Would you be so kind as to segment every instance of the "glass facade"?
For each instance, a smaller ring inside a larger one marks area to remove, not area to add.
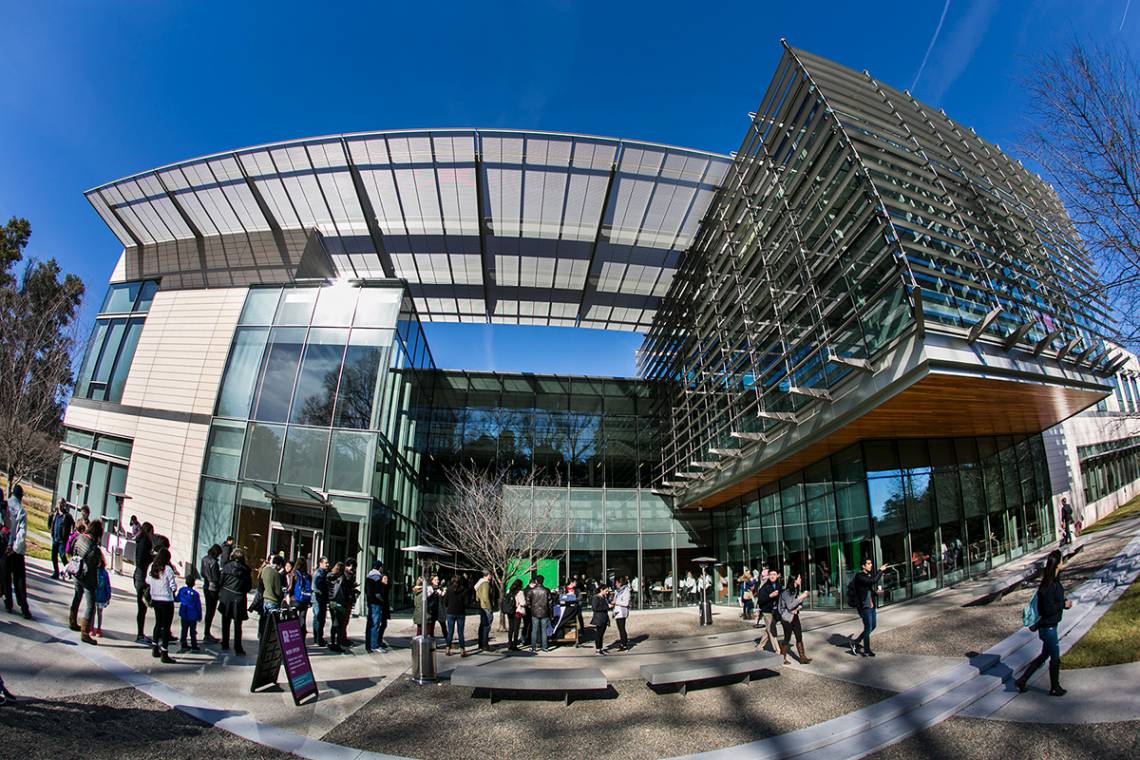
[[[113,495],[125,493],[128,467],[133,445],[131,440],[109,435],[70,428],[65,430],[56,482],[55,498],[63,498],[76,507],[87,506],[93,518],[118,521],[123,519],[118,501]]]
[[[1084,503],[1088,505],[1115,492],[1140,478],[1140,435],[1091,445],[1078,447],[1077,451],[1084,490]]]
[[[362,568],[378,557],[392,570],[398,594],[409,586],[412,571],[398,548],[418,540],[415,517],[419,509],[421,455],[426,443],[426,426],[421,424],[430,406],[430,370],[433,365],[423,332],[402,283],[387,281],[362,286],[340,282],[323,286],[250,289],[231,344],[206,447],[197,526],[197,556],[230,534],[256,558],[280,551],[291,557],[357,559]]]
[[[725,561],[718,598],[734,603],[739,591],[736,582],[743,572],[774,566],[786,576],[801,573],[813,608],[834,608],[844,606],[844,588],[865,557],[889,566],[884,575],[884,603],[892,603],[951,585],[1054,540],[1050,489],[1042,437],[1032,436],[966,439],[908,439],[863,441],[712,511],[714,555]]]
[[[121,400],[126,380],[150,305],[158,288],[157,281],[149,280],[111,285],[100,309],[80,367],[74,393],[79,398],[116,402]]]

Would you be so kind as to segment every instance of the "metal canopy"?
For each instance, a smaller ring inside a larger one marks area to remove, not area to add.
[[[727,156],[648,143],[568,134],[469,129],[364,133],[313,138],[222,153],[151,170],[87,191],[87,198],[132,256],[159,260],[171,275],[193,271],[206,286],[223,279],[226,269],[239,270],[232,239],[274,240],[282,251],[297,232],[318,231],[338,275],[353,278],[399,277],[408,280],[421,320],[577,326],[634,331],[647,330],[672,278],[732,160]],[[166,253],[174,243],[193,255]],[[194,282],[193,278],[171,278],[171,282]]]

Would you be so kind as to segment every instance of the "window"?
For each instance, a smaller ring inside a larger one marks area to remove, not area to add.
[[[121,400],[124,387],[145,320],[145,316],[157,290],[157,281],[142,281],[112,285],[108,291],[93,329],[79,373],[75,393],[76,397],[104,401],[117,402]]]

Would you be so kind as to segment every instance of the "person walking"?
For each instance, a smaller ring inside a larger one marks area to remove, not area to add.
[[[259,641],[263,640],[267,624],[270,618],[270,614],[280,608],[283,597],[283,585],[282,574],[285,561],[283,557],[276,555],[268,562],[263,565],[259,572],[259,583],[262,593],[263,604],[260,611],[258,629]]]
[[[801,622],[798,615],[804,601],[810,594],[802,589],[802,576],[795,572],[781,592],[778,602],[778,611],[781,621],[783,632],[783,637],[780,647],[780,653],[783,658],[783,664],[788,664],[788,652],[791,636],[795,636],[798,659],[801,664],[809,664],[812,660],[806,655],[803,640]]]
[[[64,498],[59,498],[56,510],[53,514],[50,529],[52,544],[51,553],[53,571],[51,576],[54,580],[59,578],[59,567],[61,562],[66,566],[68,559],[66,551],[66,544],[74,526],[74,521],[70,514],[69,506]]]
[[[248,618],[248,614],[246,597],[252,586],[251,572],[245,561],[244,552],[239,549],[233,549],[228,556],[228,561],[222,565],[220,587],[218,600],[222,626],[221,651],[229,651],[231,636],[231,627],[235,655],[244,656],[245,652],[242,646],[241,623]]]
[[[531,615],[531,652],[536,653],[541,642],[541,651],[549,651],[548,642],[548,628],[551,612],[550,594],[544,583],[544,577],[538,574],[534,579],[534,584],[527,597],[527,607]]]
[[[294,567],[292,584],[288,592],[289,597],[293,606],[297,611],[303,640],[307,630],[307,615],[313,601],[313,580],[308,571],[308,566],[305,558],[299,558]]]
[[[154,529],[152,523],[144,522],[140,527],[139,533],[135,540],[134,569],[132,578],[136,593],[136,642],[148,646],[152,644],[145,634],[146,619],[148,608],[144,598],[144,590],[147,586],[147,572],[154,559]]]
[[[381,596],[381,570],[382,564],[380,560],[375,560],[371,569],[365,577],[364,588],[365,601],[367,606],[367,612],[365,636],[365,646],[366,652],[371,653],[379,647],[380,636],[379,631],[383,615],[383,605],[384,601]]]
[[[177,593],[176,580],[169,549],[163,547],[156,554],[147,574],[146,580],[155,617],[152,638],[152,656],[159,659],[164,663],[176,662],[169,656],[169,645],[171,638],[171,630],[174,614],[174,604]]]
[[[464,632],[465,626],[467,599],[469,589],[463,576],[457,573],[452,576],[450,582],[443,592],[442,602],[446,611],[446,655],[451,656],[455,634],[457,629],[461,657],[467,657],[468,653],[466,649]]]
[[[99,545],[103,535],[103,524],[99,521],[90,526],[86,533],[82,534],[76,544],[76,554],[79,558],[79,570],[74,579],[74,594],[70,610],[69,628],[81,633],[81,642],[94,645],[98,643],[91,635],[91,629],[95,619],[95,608],[99,569],[102,562],[102,552]],[[83,605],[82,616],[79,609],[81,601]]]
[[[213,544],[201,561],[199,571],[203,584],[202,594],[205,602],[205,611],[203,623],[203,641],[207,643],[216,643],[217,639],[211,633],[212,623],[217,610],[221,580],[221,567],[219,559],[222,552],[221,547],[217,544]]]
[[[849,601],[859,612],[863,625],[862,633],[849,644],[852,655],[860,654],[865,657],[876,657],[871,647],[871,634],[877,623],[877,599],[883,572],[890,567],[887,563],[874,570],[872,558],[863,559],[860,572],[854,575],[849,585]]]
[[[313,624],[314,645],[327,648],[328,644],[324,637],[325,626],[328,615],[329,595],[329,560],[325,557],[321,557],[318,561],[318,566],[312,581]]]
[[[618,576],[615,580],[615,592],[613,602],[614,619],[619,633],[619,651],[627,651],[629,647],[628,633],[626,628],[632,601],[631,593],[625,576]]]
[[[1067,545],[1072,543],[1072,537],[1071,527],[1074,521],[1074,511],[1067,499],[1063,496],[1060,510],[1061,522],[1063,527],[1060,545]]]
[[[592,611],[591,624],[594,628],[595,644],[596,655],[605,655],[603,648],[605,632],[608,626],[610,605],[607,587],[605,581],[600,581],[597,586],[596,592],[591,599],[591,607]]]
[[[1048,555],[1036,596],[1039,616],[1035,629],[1042,644],[1042,651],[1025,669],[1015,682],[1018,691],[1024,693],[1028,688],[1028,681],[1042,664],[1049,660],[1050,696],[1064,696],[1068,691],[1061,687],[1059,678],[1061,657],[1057,630],[1065,610],[1071,609],[1073,603],[1066,598],[1064,589],[1058,577],[1064,566],[1064,561],[1060,550],[1054,550]]]
[[[516,578],[503,596],[500,605],[500,612],[506,616],[508,625],[508,651],[518,651],[519,633],[523,611],[520,607],[520,597],[522,593],[522,581]],[[525,599],[521,601],[525,607]]]
[[[6,525],[9,534],[5,554],[3,581],[6,611],[13,612],[13,595],[25,619],[31,620],[32,616],[28,606],[25,556],[27,531],[27,514],[23,506],[23,488],[18,484],[12,488],[10,497],[7,502],[7,512]]]
[[[761,649],[770,648],[774,654],[777,650],[777,627],[779,616],[777,608],[780,594],[782,590],[779,571],[773,568],[768,571],[767,578],[759,587],[756,600],[758,609],[756,622],[753,626],[762,628],[761,637],[756,646]]]
[[[751,572],[746,569],[738,579],[740,590],[740,599],[742,607],[742,620],[751,620],[754,606],[754,601],[756,585],[753,580]]]
[[[480,652],[491,652],[489,642],[494,616],[492,597],[492,585],[491,581],[492,573],[488,570],[484,570],[481,577],[476,583],[474,588],[480,616],[480,625],[478,631],[478,646]]]
[[[186,579],[185,586],[178,591],[177,600],[179,604],[180,632],[180,654],[190,651],[199,652],[197,633],[197,626],[202,617],[202,605],[200,596],[195,587],[195,578],[191,576]],[[190,649],[187,648],[187,640],[189,634]]]

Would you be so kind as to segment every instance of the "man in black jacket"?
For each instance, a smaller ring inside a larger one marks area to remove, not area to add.
[[[219,545],[213,544],[201,561],[199,570],[203,585],[203,595],[205,600],[204,633],[203,642],[214,643],[218,641],[211,633],[211,626],[217,609],[221,580],[221,565],[219,561],[222,551]]]
[[[341,641],[344,646],[350,647],[355,645],[355,641],[349,639],[347,633],[347,627],[352,615],[357,600],[360,594],[360,589],[357,580],[357,562],[355,558],[349,558],[344,564],[343,582],[345,586],[344,598],[346,607],[341,630]]]
[[[328,582],[329,570],[329,560],[325,557],[321,557],[318,562],[318,567],[313,578],[312,606],[313,610],[313,628],[314,642],[316,646],[327,647],[328,644],[324,637],[325,624],[328,616],[330,590]]]
[[[761,585],[757,594],[756,602],[758,607],[756,627],[763,627],[761,638],[756,646],[762,649],[770,648],[774,654],[777,649],[777,625],[780,618],[777,611],[779,596],[783,589],[780,580],[780,574],[775,568],[768,571],[768,578]]]
[[[877,600],[882,574],[890,565],[884,564],[877,570],[873,570],[873,562],[871,558],[867,558],[862,561],[861,572],[854,575],[851,581],[851,587],[863,625],[863,631],[849,644],[852,655],[860,653],[860,645],[862,656],[875,657],[875,653],[871,649],[870,640],[871,632],[875,629],[877,621]]]
[[[66,567],[68,559],[66,552],[66,545],[74,526],[74,521],[70,514],[69,506],[64,498],[59,498],[57,510],[53,516],[50,528],[52,543],[52,562],[53,570],[51,578],[59,579],[59,564],[61,560]]]

